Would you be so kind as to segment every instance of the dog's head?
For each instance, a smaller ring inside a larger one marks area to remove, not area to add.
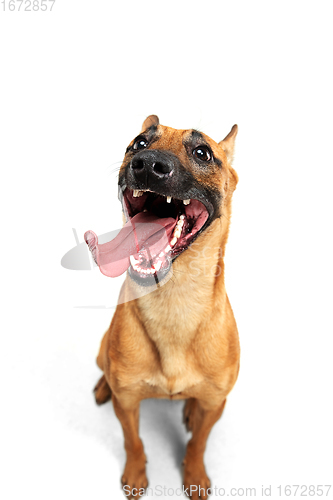
[[[237,132],[237,125],[233,126],[230,132],[221,142],[217,143],[206,135],[196,130],[178,130],[161,125],[157,116],[151,115],[144,121],[141,132],[128,146],[119,175],[119,183],[124,212],[127,218],[133,218],[139,214],[147,212],[153,219],[163,226],[166,220],[170,221],[167,232],[169,244],[156,257],[145,258],[141,255],[138,259],[132,258],[129,273],[132,279],[141,285],[148,286],[155,282],[157,275],[159,282],[167,275],[172,261],[188,248],[212,223],[216,219],[222,217],[222,212],[230,201],[238,180],[237,174],[231,166],[234,149],[234,143]]]

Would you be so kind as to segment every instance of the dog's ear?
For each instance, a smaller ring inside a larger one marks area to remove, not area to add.
[[[235,140],[238,130],[238,126],[235,124],[229,133],[219,144],[222,148],[226,154],[228,161],[230,165],[232,164],[234,152]]]
[[[229,174],[226,186],[227,191],[231,194],[235,189],[238,182],[238,176],[234,169],[231,167],[233,159],[235,143],[235,139],[238,131],[238,126],[234,125],[229,133],[219,144],[222,148],[226,154],[229,165]]]
[[[226,189],[231,193],[233,193],[236,188],[238,181],[238,176],[235,170],[230,166],[229,167],[229,172],[228,179],[226,185]]]
[[[154,125],[156,126],[159,124],[159,120],[158,116],[154,115],[151,115],[147,117],[143,123],[142,128],[142,132],[150,127]]]

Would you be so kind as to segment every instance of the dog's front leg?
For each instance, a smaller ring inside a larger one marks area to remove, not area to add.
[[[187,401],[184,411],[184,416],[187,423],[188,430],[192,430],[192,437],[187,446],[187,449],[183,464],[184,464],[184,486],[192,500],[196,500],[200,498],[203,500],[208,498],[207,491],[210,487],[210,481],[206,473],[203,460],[204,453],[208,436],[214,424],[220,417],[223,411],[226,400],[215,407],[209,407],[202,401],[192,398]]]
[[[126,496],[139,496],[141,489],[141,497],[148,484],[146,473],[146,457],[144,453],[143,445],[138,433],[139,427],[139,414],[140,402],[132,403],[130,406],[127,401],[126,404],[119,398],[112,394],[112,400],[116,414],[122,426],[124,435],[125,447],[127,458],[123,475],[121,480],[123,485]]]

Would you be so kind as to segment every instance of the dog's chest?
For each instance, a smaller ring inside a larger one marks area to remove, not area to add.
[[[190,388],[202,382],[203,378],[197,361],[193,353],[193,345],[195,341],[193,337],[186,328],[186,323],[176,316],[173,316],[172,321],[168,321],[150,324],[147,332],[151,339],[155,344],[157,361],[154,365],[155,369],[147,374],[144,380],[149,386],[154,387],[156,391],[169,395],[174,395],[178,393],[186,391]]]
[[[149,370],[143,381],[160,394],[173,395],[186,392],[192,387],[201,383],[204,379],[194,352],[195,339],[197,335],[204,316],[205,302],[202,292],[208,292],[202,287],[194,287],[189,290],[189,283],[175,287],[162,287],[159,293],[155,293],[141,298],[139,302],[140,308],[140,315],[146,332],[156,347],[158,360],[155,364],[160,369]]]
[[[174,396],[179,394],[188,395],[191,388],[199,384],[203,381],[203,376],[194,365],[190,355],[180,349],[171,346],[170,349],[164,349],[160,358],[160,369],[156,369],[145,376],[144,381],[156,395]]]

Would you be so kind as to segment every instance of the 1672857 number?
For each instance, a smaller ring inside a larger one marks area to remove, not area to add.
[[[331,485],[291,485],[281,486],[281,485],[277,487],[279,492],[279,496],[317,496],[328,496],[329,490],[330,492]]]
[[[33,12],[42,11],[47,11],[51,12],[54,6],[55,0],[2,0],[1,2],[3,11],[29,11]]]

